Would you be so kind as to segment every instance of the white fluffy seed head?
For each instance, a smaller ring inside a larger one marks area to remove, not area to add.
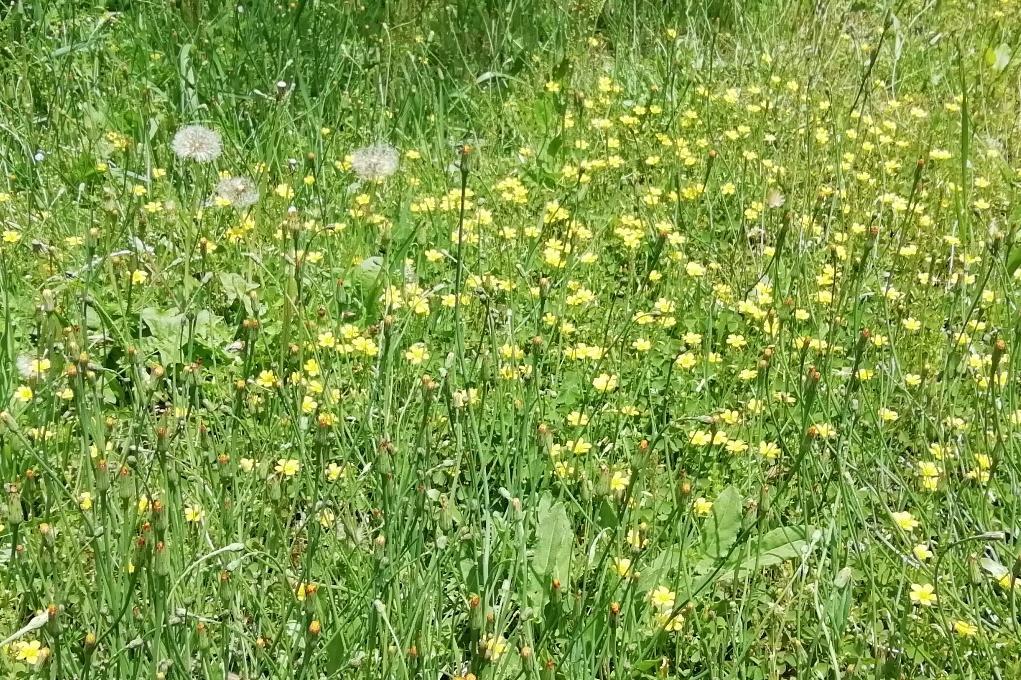
[[[193,124],[182,127],[175,135],[171,145],[175,155],[184,160],[192,160],[199,163],[206,163],[216,160],[222,153],[222,143],[219,133],[202,125]]]
[[[35,363],[31,357],[27,355],[19,355],[16,360],[16,369],[23,379],[28,380],[37,378],[38,376]]]
[[[256,183],[247,177],[239,176],[222,179],[215,187],[215,196],[227,201],[237,209],[244,209],[253,205],[258,201],[260,196]]]
[[[355,150],[351,155],[351,166],[355,174],[363,181],[378,181],[388,178],[397,171],[399,163],[399,154],[397,150],[388,144],[380,143]]]

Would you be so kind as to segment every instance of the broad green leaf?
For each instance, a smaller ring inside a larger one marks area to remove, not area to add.
[[[637,589],[642,592],[648,592],[668,579],[670,575],[670,571],[678,566],[680,561],[680,548],[668,548],[655,557],[652,561],[641,568],[637,583]]]
[[[536,516],[536,527],[535,548],[531,563],[533,573],[547,584],[554,578],[566,582],[569,576],[569,569],[574,539],[573,527],[563,503],[557,501]]]
[[[195,316],[193,329],[187,316],[176,309],[160,310],[150,306],[141,310],[140,317],[152,336],[142,340],[142,346],[147,349],[158,352],[163,363],[168,364],[180,363],[184,361],[182,348],[190,342],[194,342],[208,351],[219,352],[221,346],[229,340],[230,333],[221,318],[206,310],[200,310]]]
[[[985,55],[986,63],[991,69],[997,72],[1001,72],[1007,68],[1011,61],[1011,48],[1007,43],[1002,43],[995,48],[987,48]]]
[[[186,317],[174,308],[163,311],[150,307],[141,310],[140,315],[141,320],[149,330],[151,337],[143,340],[143,346],[148,350],[158,352],[162,363],[168,365],[180,363],[184,360],[181,348],[185,340]]]
[[[181,109],[189,116],[199,109],[200,103],[196,86],[197,79],[191,60],[191,51],[194,46],[190,43],[185,43],[181,48],[178,61],[181,92]]]
[[[766,551],[760,552],[741,561],[734,570],[739,576],[756,569],[760,569],[779,564],[799,557],[808,544],[807,540],[796,540]]]
[[[845,567],[839,571],[834,579],[834,587],[826,601],[825,609],[834,638],[839,640],[846,626],[850,611],[851,601],[853,573],[850,567]]]
[[[218,277],[221,285],[227,298],[228,305],[237,300],[241,302],[249,316],[255,316],[255,312],[252,300],[249,294],[258,288],[258,285],[248,280],[240,274],[232,272],[219,272]]]
[[[327,642],[325,646],[326,652],[325,670],[329,673],[338,673],[346,667],[347,646],[343,636],[344,629],[340,628]]]
[[[724,556],[733,545],[741,526],[743,514],[743,505],[744,499],[735,487],[729,486],[721,492],[719,496],[713,503],[712,512],[705,525],[703,533],[703,539],[706,555],[713,559],[718,559]]]
[[[1021,264],[1021,246],[1015,246],[1009,253],[1006,266],[1007,274],[1012,276]]]
[[[754,543],[756,551],[760,554],[765,554],[788,545],[796,541],[803,541],[813,532],[813,527],[780,527],[767,532],[760,536]]]

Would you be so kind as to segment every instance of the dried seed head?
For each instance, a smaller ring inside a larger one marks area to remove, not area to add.
[[[219,133],[202,125],[193,124],[181,128],[175,135],[171,144],[173,152],[183,160],[192,160],[199,163],[206,163],[216,160],[222,154],[222,142]]]

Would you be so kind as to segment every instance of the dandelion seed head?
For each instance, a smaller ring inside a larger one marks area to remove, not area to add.
[[[192,160],[199,163],[207,163],[215,160],[222,154],[222,142],[219,133],[203,125],[193,124],[182,127],[175,135],[171,145],[175,155],[184,160]]]
[[[247,208],[255,204],[259,199],[260,195],[257,187],[251,179],[241,176],[224,178],[216,185],[215,196],[228,202],[237,209]]]
[[[397,171],[399,163],[399,154],[397,150],[388,144],[382,143],[360,148],[353,152],[351,156],[351,166],[355,174],[363,181],[378,181],[388,178]]]
[[[35,378],[36,374],[33,359],[32,357],[25,355],[19,355],[16,360],[16,364],[17,370],[21,377],[26,380]]]

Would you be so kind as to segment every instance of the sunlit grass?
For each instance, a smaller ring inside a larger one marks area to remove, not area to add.
[[[0,665],[6,677],[454,678],[835,677],[1014,678],[1018,673],[1018,404],[1017,66],[1014,4],[915,6],[624,6],[451,3],[447,6],[231,5],[192,1],[103,7],[65,1],[3,10],[0,182],[0,476],[5,484],[0,549]]]

